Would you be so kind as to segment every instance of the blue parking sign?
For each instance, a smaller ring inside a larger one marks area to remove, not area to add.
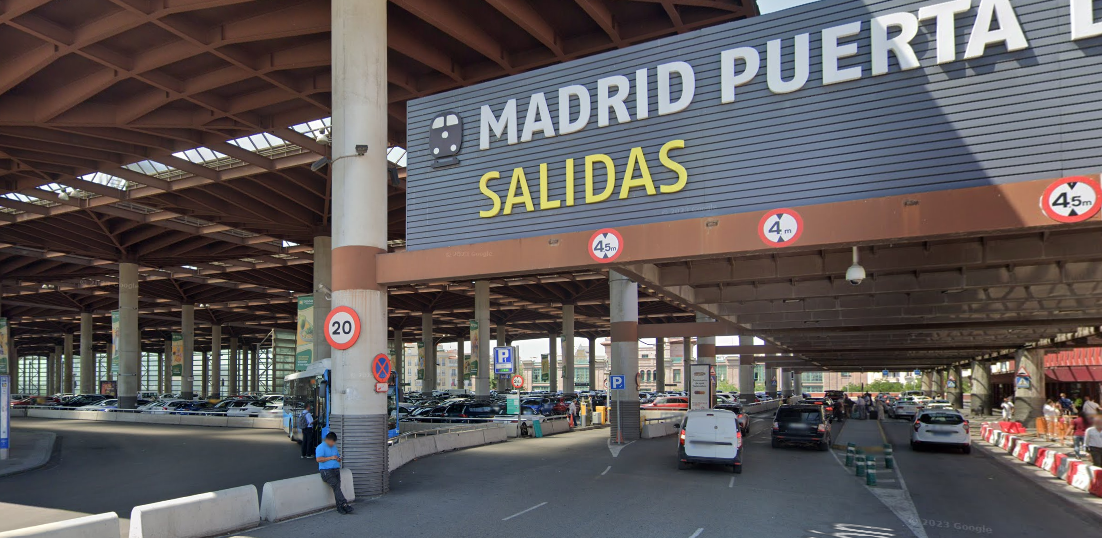
[[[611,375],[610,380],[611,390],[624,390],[626,387],[626,375]]]
[[[493,354],[495,373],[502,374],[509,374],[514,372],[514,348],[510,347],[493,347]]]

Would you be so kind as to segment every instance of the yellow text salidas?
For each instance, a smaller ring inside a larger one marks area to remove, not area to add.
[[[658,158],[663,166],[676,174],[677,180],[671,184],[654,185],[649,164],[641,147],[632,148],[623,169],[618,198],[627,199],[634,188],[644,189],[648,196],[660,193],[666,194],[680,192],[688,181],[686,168],[672,159],[669,152],[685,148],[684,140],[673,140],[664,144],[659,151]],[[500,215],[511,215],[515,206],[522,205],[527,212],[536,211],[528,180],[522,167],[513,168],[509,190],[503,205],[500,195],[489,188],[489,181],[502,179],[500,172],[492,171],[483,175],[479,182],[479,189],[491,202],[490,209],[478,211],[481,218],[488,218]],[[592,154],[584,157],[585,205],[609,200],[617,189],[617,167],[612,158],[604,154]],[[539,164],[539,210],[546,210],[575,205],[575,159],[565,159],[565,199],[549,199],[548,163]],[[605,185],[598,190],[597,183],[603,180]]]

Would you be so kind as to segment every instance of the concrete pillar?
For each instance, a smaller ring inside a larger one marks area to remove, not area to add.
[[[589,361],[588,366],[589,374],[590,392],[605,388],[600,386],[597,379],[596,366],[596,352],[597,348],[596,341],[596,337],[590,336],[588,339],[589,351],[588,355]]]
[[[208,351],[202,351],[201,368],[201,380],[199,393],[204,399],[209,398],[210,394],[209,383],[210,380],[209,375],[209,364],[210,356]]]
[[[229,392],[228,396],[235,396],[240,394],[238,352],[238,338],[232,335],[229,339],[229,358],[228,362],[229,386]]]
[[[249,352],[251,355],[251,360],[250,365],[251,369],[250,382],[251,392],[260,392],[260,385],[259,380],[260,376],[259,363],[259,349],[257,345],[254,344],[249,346]]]
[[[559,389],[558,349],[559,346],[558,337],[554,332],[550,332],[549,337],[549,390],[552,395],[555,395]]]
[[[162,381],[162,393],[173,393],[172,353],[172,345],[171,334],[169,337],[165,339],[165,348],[162,359],[164,375]]]
[[[778,368],[765,368],[765,391],[772,396],[776,396],[779,389],[778,382]]]
[[[1035,419],[1043,415],[1043,408],[1046,398],[1044,369],[1043,365],[1044,349],[1021,349],[1016,352],[1015,388],[1014,409],[1014,420],[1031,427]],[[1024,368],[1029,377],[1029,387],[1018,386],[1017,379],[1017,373]]]
[[[472,344],[472,358],[477,355],[478,370],[474,386],[477,395],[490,395],[490,380],[492,369],[490,342],[491,337],[490,324],[490,316],[489,281],[475,281],[475,318],[478,323],[478,347],[477,354]]]
[[[783,368],[779,370],[780,396],[783,398],[789,398],[793,393],[793,385],[792,387],[793,375],[791,369],[787,368]]]
[[[508,339],[507,330],[507,326],[505,322],[501,322],[497,324],[497,336],[496,340],[498,346],[509,346],[510,344]],[[519,362],[516,366],[519,368]]]
[[[181,378],[181,399],[192,399],[195,394],[194,371],[194,304],[183,304],[181,311],[181,317],[183,345],[183,352]]]
[[[657,392],[665,391],[665,339],[661,337],[655,338],[656,360],[655,379]]]
[[[375,263],[375,255],[387,251],[387,82],[387,0],[331,0],[333,164],[329,165],[332,179],[333,305],[350,307],[360,315],[362,328],[358,341],[347,350],[333,350],[333,402],[331,428],[340,436],[344,467],[352,470],[356,497],[384,494],[389,488],[387,433],[387,393],[375,393],[371,358],[387,350],[387,289],[376,282],[374,268],[364,266]],[[368,148],[363,156],[357,157],[356,145]]]
[[[753,395],[755,392],[754,367],[753,357],[749,356],[740,356],[739,365],[739,394],[745,396]]]
[[[932,396],[934,393],[934,374],[932,370],[922,370],[921,385],[921,390],[924,396]]]
[[[957,365],[951,367],[948,371],[950,378],[954,380],[956,386],[951,388],[946,388],[951,402],[952,402],[953,408],[963,411],[963,374],[961,365]]]
[[[404,394],[405,389],[403,388],[404,378],[404,367],[405,361],[403,329],[399,327],[393,330],[393,346],[394,352],[391,358],[392,368],[392,375],[395,380],[395,384],[398,389],[399,394]]]
[[[992,405],[990,391],[990,363],[985,361],[972,361],[971,366],[971,401],[970,405],[973,410],[978,410],[979,414],[986,416],[991,413]]]
[[[242,392],[251,392],[250,373],[251,372],[250,361],[249,344],[242,339],[238,345],[238,353],[240,360],[239,375],[242,377],[239,385]]]
[[[794,372],[793,381],[793,390],[792,388],[794,394],[803,394],[802,385],[802,378],[803,372],[798,371]]]
[[[72,332],[64,334],[64,364],[62,382],[62,391],[67,394],[72,394],[74,391],[74,368],[73,364],[74,356],[73,348],[74,340]]]
[[[456,389],[464,389],[466,386],[466,381],[470,375],[465,369],[464,359],[466,340],[462,335],[457,337],[457,372]],[[472,349],[471,351],[472,357],[477,354],[472,341]],[[477,381],[476,380],[471,380],[471,386],[473,392]]]
[[[433,337],[433,320],[431,311],[427,311],[422,313],[422,338],[425,357],[424,361],[424,378],[422,381],[422,392],[426,395],[431,395],[431,392],[437,388],[437,379],[436,366],[437,358],[435,341]]]
[[[105,360],[105,370],[103,379],[109,381],[113,381],[113,365],[115,352],[115,348],[113,344],[109,343],[108,342]]]
[[[88,312],[81,312],[80,317],[80,347],[81,373],[80,392],[86,394],[94,394],[98,393],[95,376],[96,364],[95,355],[93,351],[93,324],[92,313]]]
[[[611,424],[610,437],[613,441],[632,441],[640,438],[640,410],[638,400],[638,385],[636,381],[638,370],[638,285],[625,276],[609,270],[610,298],[611,344],[611,375],[625,375],[625,390],[610,390]]]
[[[138,306],[139,292],[138,267],[136,263],[124,262],[119,264],[119,335],[118,339],[119,375],[117,380],[119,409],[134,409],[136,406],[140,365],[140,336]]]
[[[563,390],[564,394],[575,394],[574,371],[574,338],[575,334],[574,327],[574,305],[563,305],[562,310],[562,325],[563,329],[562,342],[563,366]]]
[[[47,372],[46,395],[51,396],[58,393],[57,376],[57,362],[60,352],[59,350],[60,346],[55,346],[55,351],[49,354],[47,361]]]
[[[210,374],[210,392],[212,396],[222,396],[222,389],[221,360],[222,338],[221,325],[212,325],[212,344]]]
[[[327,299],[327,294],[331,294],[332,284],[332,241],[331,237],[324,235],[314,237],[313,274],[314,287],[313,294],[314,302],[312,323],[314,328],[313,351],[313,360],[316,361],[331,357],[332,351],[324,332],[325,320],[331,310],[331,297]]]

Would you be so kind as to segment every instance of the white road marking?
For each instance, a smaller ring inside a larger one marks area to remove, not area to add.
[[[547,502],[543,502],[536,505],[517,513],[507,517],[503,518],[502,521],[507,521],[521,515],[541,507],[549,503]]]
[[[609,438],[606,442],[609,449],[613,457],[616,458],[620,452],[624,448],[635,442],[636,441],[631,441],[625,444],[621,445],[620,444],[614,445]]]
[[[729,483],[729,488],[733,488],[734,482],[734,477],[732,477]]]
[[[699,528],[688,538],[696,538],[701,535],[704,529],[703,528]]]
[[[611,466],[608,466],[601,474],[600,472],[600,476],[604,476],[605,475],[611,470]]]

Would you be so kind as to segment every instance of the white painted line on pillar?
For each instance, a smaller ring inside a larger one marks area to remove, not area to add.
[[[729,484],[729,488],[733,488],[735,480],[733,476],[730,480]]]
[[[601,474],[600,472],[600,476],[604,476],[605,475],[611,470],[611,466],[608,466]]]
[[[541,507],[549,503],[547,502],[543,502],[536,505],[517,513],[507,517],[503,518],[502,521],[507,521],[521,515]]]
[[[703,528],[699,528],[688,538],[696,538],[701,535],[704,529]]]

